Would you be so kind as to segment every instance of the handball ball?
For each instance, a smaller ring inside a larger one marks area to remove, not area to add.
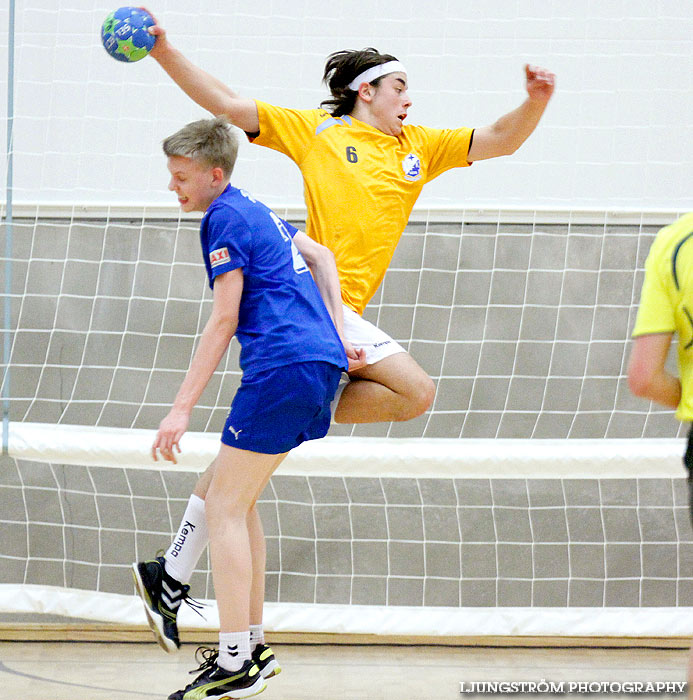
[[[148,29],[156,23],[150,14],[140,8],[132,7],[122,7],[110,13],[103,23],[101,34],[102,42],[107,52],[117,60],[127,62],[135,62],[147,56],[155,44],[155,37],[150,34]]]

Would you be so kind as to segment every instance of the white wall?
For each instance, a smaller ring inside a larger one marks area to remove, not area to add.
[[[693,6],[689,0],[382,0],[330,3],[323,0],[196,0],[153,0],[151,8],[169,32],[170,39],[194,61],[245,95],[292,107],[315,107],[327,94],[320,82],[325,56],[336,49],[371,46],[396,55],[408,66],[412,106],[409,121],[433,126],[486,125],[523,101],[523,65],[527,62],[543,64],[557,73],[557,91],[537,132],[516,155],[445,174],[426,187],[419,206],[690,210],[693,205]],[[16,0],[15,202],[173,204],[159,142],[186,122],[206,115],[173,85],[151,58],[129,66],[110,59],[100,45],[99,31],[102,20],[114,6],[99,0]],[[302,188],[298,171],[288,158],[244,143],[235,181],[276,207],[302,204]],[[6,115],[7,34],[2,30],[0,50],[0,118]],[[0,18],[6,27],[7,7],[1,8]]]

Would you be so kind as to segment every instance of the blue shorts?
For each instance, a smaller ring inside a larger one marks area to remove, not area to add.
[[[240,449],[267,454],[279,454],[287,452],[304,441],[324,437],[328,431],[331,419],[330,405],[340,381],[343,369],[327,362],[317,361],[286,365],[256,373],[249,377],[243,376],[240,387],[235,395],[221,437],[222,444]]]

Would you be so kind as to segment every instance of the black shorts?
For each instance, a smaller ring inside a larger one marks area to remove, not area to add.
[[[688,473],[689,510],[691,518],[691,522],[693,525],[693,425],[689,431],[687,446],[684,456],[683,461]]]

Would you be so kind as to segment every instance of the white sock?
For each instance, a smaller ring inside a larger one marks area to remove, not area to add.
[[[219,638],[219,648],[218,665],[229,671],[236,671],[240,669],[246,661],[251,658],[250,649],[250,631],[241,632],[220,633]]]
[[[264,630],[262,624],[258,625],[254,625],[250,624],[250,645],[251,651],[254,651],[257,646],[265,643]]]
[[[182,583],[188,583],[200,557],[208,543],[208,532],[205,514],[205,501],[192,493],[178,531],[165,555],[165,570],[171,576]]]

